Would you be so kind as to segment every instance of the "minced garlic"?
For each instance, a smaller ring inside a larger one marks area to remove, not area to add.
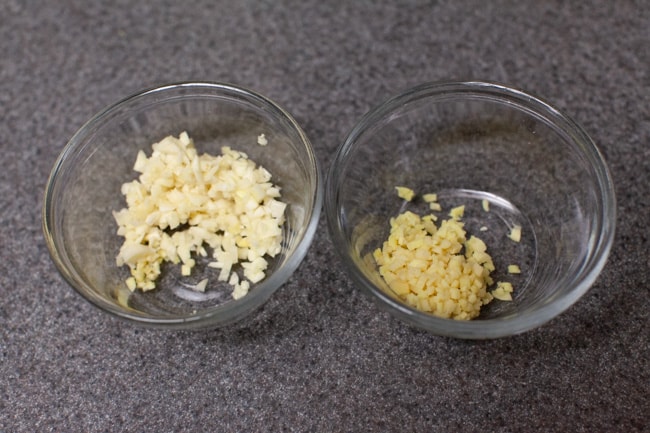
[[[138,288],[144,291],[154,289],[163,261],[181,264],[181,275],[189,275],[195,265],[195,255],[206,257],[208,253],[207,247],[211,248],[213,261],[208,266],[220,269],[218,279],[233,285],[233,298],[243,297],[248,291],[251,284],[263,280],[268,263],[264,257],[273,257],[281,251],[282,229],[286,204],[279,201],[280,189],[271,183],[271,173],[247,158],[246,154],[224,146],[220,156],[204,154],[199,155],[187,133],[183,131],[178,138],[170,136],[152,145],[152,154],[148,158],[142,150],[138,154],[133,169],[141,174],[138,179],[122,185],[122,194],[126,197],[127,207],[112,214],[119,226],[117,234],[125,238],[116,260],[119,266],[128,265],[132,273],[125,283],[131,291]],[[232,267],[241,263],[244,279],[240,279]],[[204,291],[208,282],[204,279],[195,286],[195,290]]]

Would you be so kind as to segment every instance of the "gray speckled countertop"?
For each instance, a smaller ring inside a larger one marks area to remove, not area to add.
[[[132,2],[4,0],[0,4],[0,421],[1,432],[200,431],[393,432],[558,431],[583,432],[650,431],[649,267],[650,177],[650,9],[644,1],[403,1],[402,5],[363,1],[172,1]],[[481,342],[461,341],[433,336],[409,327],[384,314],[351,283],[338,264],[322,217],[315,241],[300,268],[247,326],[203,332],[164,332],[138,328],[101,313],[73,292],[55,270],[46,250],[40,223],[42,194],[52,163],[72,134],[100,108],[143,88],[172,81],[205,80],[233,82],[264,93],[293,113],[311,139],[325,169],[345,133],[364,112],[389,96],[421,81],[480,78],[504,82],[539,95],[573,116],[593,136],[609,163],[618,191],[618,229],[609,263],[589,293],[563,315],[540,328],[513,338]]]

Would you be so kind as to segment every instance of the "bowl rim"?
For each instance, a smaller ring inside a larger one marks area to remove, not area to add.
[[[450,82],[426,82],[410,88],[386,100],[368,111],[352,128],[338,148],[327,173],[325,192],[325,213],[331,238],[338,255],[351,279],[382,308],[406,323],[442,336],[470,339],[487,339],[504,337],[519,334],[538,327],[561,314],[587,292],[604,267],[613,243],[616,221],[616,200],[613,180],[603,156],[593,141],[580,125],[567,115],[543,100],[524,91],[495,82],[483,81],[454,81]],[[557,296],[545,305],[531,311],[523,317],[461,321],[442,318],[416,310],[395,299],[373,284],[354,263],[352,249],[345,236],[339,210],[339,189],[344,181],[341,174],[346,167],[346,159],[352,150],[358,138],[371,130],[376,121],[386,118],[406,105],[425,98],[431,98],[437,101],[459,98],[474,98],[504,104],[531,115],[550,121],[550,126],[565,132],[583,153],[596,173],[596,180],[599,190],[598,202],[597,227],[593,232],[599,233],[589,260],[582,268],[574,287]]]
[[[280,287],[289,279],[303,260],[315,235],[319,220],[324,196],[324,181],[321,167],[310,140],[293,116],[281,106],[267,97],[246,87],[223,82],[209,81],[182,81],[151,87],[134,93],[106,106],[94,115],[79,128],[68,141],[59,154],[52,168],[46,183],[41,214],[42,228],[49,254],[57,269],[67,283],[87,301],[101,310],[121,319],[149,327],[172,329],[206,328],[224,326],[240,320],[262,305]],[[308,156],[305,166],[314,175],[315,183],[312,193],[313,206],[307,216],[307,223],[293,253],[281,268],[257,284],[256,290],[237,300],[232,300],[194,314],[173,316],[164,319],[148,317],[130,312],[106,301],[85,284],[75,269],[69,267],[65,247],[58,244],[57,239],[58,234],[55,221],[56,193],[60,186],[61,177],[69,167],[69,158],[85,141],[89,132],[110,120],[111,116],[126,106],[158,97],[157,103],[180,98],[205,97],[227,99],[225,95],[234,95],[258,109],[262,108],[286,122],[297,135]]]

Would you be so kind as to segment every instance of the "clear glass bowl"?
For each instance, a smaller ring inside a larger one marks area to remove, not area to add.
[[[75,290],[94,305],[116,316],[146,325],[171,328],[213,327],[228,324],[249,314],[267,300],[291,275],[305,256],[315,232],[322,203],[322,181],[317,161],[309,141],[291,115],[268,99],[251,91],[230,85],[214,83],[179,83],[138,93],[104,110],[89,121],[73,136],[60,155],[51,173],[46,192],[43,213],[44,232],[51,255],[60,272]],[[186,130],[200,153],[220,154],[222,145],[245,152],[251,160],[265,167],[273,176],[272,181],[281,187],[282,201],[288,204],[281,253],[270,261],[266,279],[251,286],[249,294],[238,300],[231,298],[232,287],[217,281],[218,271],[207,266],[208,260],[198,260],[191,277],[181,277],[179,266],[164,266],[155,291],[131,291],[124,285],[129,273],[127,266],[118,267],[115,260],[123,239],[116,234],[117,227],[111,212],[127,206],[120,190],[122,184],[138,177],[132,167],[139,149],[151,154],[151,144],[169,135],[177,136]],[[210,280],[204,294],[189,288],[206,277]],[[265,134],[269,145],[257,145],[257,136]]]
[[[423,84],[393,98],[366,114],[353,129],[338,150],[330,169],[326,187],[326,213],[333,242],[353,280],[383,307],[400,319],[436,334],[462,338],[493,338],[517,334],[539,326],[564,311],[586,292],[604,266],[612,243],[615,226],[615,200],[613,184],[604,161],[593,142],[576,123],[543,101],[517,90],[491,83],[467,82]],[[390,218],[407,209],[423,214],[430,212],[421,199],[408,203],[396,197],[395,186],[407,186],[419,193],[436,193],[444,210],[465,204],[465,229],[484,240],[496,266],[494,281],[511,281],[515,289],[512,302],[494,300],[483,308],[479,317],[471,321],[445,319],[413,309],[398,299],[379,275],[375,262],[367,255],[381,245],[388,235]],[[522,227],[521,242],[513,242],[508,236],[515,224]],[[508,264],[519,264],[522,274],[509,276],[506,271]],[[483,209],[483,200],[489,203],[489,213]]]

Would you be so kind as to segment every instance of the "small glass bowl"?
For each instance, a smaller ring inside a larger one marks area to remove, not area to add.
[[[52,258],[62,275],[77,292],[97,307],[118,317],[142,324],[167,328],[197,328],[222,326],[243,318],[265,302],[291,275],[303,259],[314,236],[322,204],[322,181],[318,164],[309,140],[290,114],[268,99],[249,90],[226,84],[197,82],[173,84],[141,92],[111,106],[95,116],[73,136],[60,155],[51,173],[46,191],[43,212],[44,233]],[[178,265],[164,265],[155,290],[130,292],[125,283],[130,274],[127,266],[116,266],[116,258],[123,239],[116,234],[117,225],[111,213],[127,206],[120,189],[122,184],[138,178],[133,166],[139,149],[151,155],[151,145],[169,135],[177,136],[186,130],[200,153],[220,154],[223,145],[248,154],[251,160],[267,169],[272,175],[272,182],[281,188],[281,200],[287,204],[281,253],[269,261],[266,278],[251,287],[247,295],[237,300],[232,300],[232,286],[217,281],[218,271],[207,266],[208,260],[199,260],[190,277],[182,277]],[[204,294],[190,288],[205,278],[209,281]],[[260,133],[265,135],[269,145],[261,146],[256,142]]]
[[[541,325],[566,310],[588,290],[605,264],[612,243],[615,226],[615,200],[613,184],[604,160],[594,144],[580,126],[548,104],[523,92],[497,84],[481,82],[423,84],[393,98],[366,114],[356,125],[339,148],[328,173],[325,209],[333,242],[354,282],[397,318],[438,335],[478,339],[503,337],[523,332]],[[408,203],[396,195],[395,186],[407,186],[419,194],[436,193],[444,212],[437,212],[440,219],[447,219],[447,210],[465,204],[465,230],[485,241],[496,267],[492,275],[494,281],[508,281],[514,285],[513,301],[494,300],[483,307],[478,318],[468,321],[441,318],[409,307],[390,289],[382,278],[370,253],[382,245],[390,230],[389,220],[407,209],[423,215],[431,212],[421,198]],[[521,242],[509,238],[510,230],[517,225],[521,227]],[[508,264],[519,264],[521,274],[507,274]]]

